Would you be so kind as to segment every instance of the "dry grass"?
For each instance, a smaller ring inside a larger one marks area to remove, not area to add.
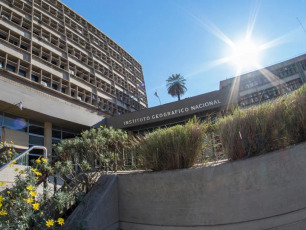
[[[236,109],[233,114],[224,118],[219,120],[217,124],[217,128],[220,135],[222,144],[225,152],[228,158],[234,160],[261,154],[274,150],[279,149],[298,142],[305,141],[306,137],[306,84],[299,89],[289,95],[283,96],[272,102],[269,102],[243,110]]]

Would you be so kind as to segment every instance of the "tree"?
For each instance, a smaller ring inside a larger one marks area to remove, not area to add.
[[[173,74],[166,80],[167,82],[167,86],[168,92],[171,96],[175,97],[177,96],[179,102],[180,100],[180,96],[184,94],[187,90],[186,85],[185,87],[186,82],[185,84],[186,79],[184,77],[179,74]]]

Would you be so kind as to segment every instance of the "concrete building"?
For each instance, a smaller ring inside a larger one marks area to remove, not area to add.
[[[238,105],[243,108],[261,103],[268,100],[272,100],[284,94],[297,89],[306,82],[306,54],[305,54],[289,60],[229,79],[221,81],[219,90],[184,99],[183,100],[170,103],[115,117],[105,119],[102,124],[116,128],[122,128],[137,134],[151,131],[159,127],[168,127],[172,125],[184,123],[196,115],[199,119],[204,119],[209,116],[213,118],[222,116],[228,112],[232,107]]]
[[[306,82],[306,54],[305,54],[286,61],[245,74],[228,79],[220,82],[220,89],[232,88],[235,93],[240,107],[245,107],[261,103],[265,101],[270,100],[276,98],[281,95],[287,93],[296,89]]]
[[[52,144],[62,139],[72,137],[83,129],[90,127],[105,118],[139,110],[147,107],[147,101],[144,80],[141,66],[132,56],[92,24],[58,0],[2,0],[0,4],[0,111],[1,139],[14,142],[19,148],[27,148],[32,145],[45,145],[51,152]]]

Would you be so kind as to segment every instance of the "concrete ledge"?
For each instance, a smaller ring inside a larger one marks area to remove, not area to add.
[[[118,194],[117,185],[117,175],[102,175],[98,181],[95,186],[86,196],[83,202],[81,203],[67,220],[63,228],[68,230],[73,229],[79,229],[78,227],[79,223],[84,223],[85,229],[96,230],[117,230],[119,226]]]
[[[257,229],[267,229],[271,228],[284,229],[280,226],[291,225],[304,219],[306,212],[306,182],[305,178],[306,172],[306,142],[292,147],[250,159],[227,163],[214,167],[169,171],[118,176],[119,195],[120,229],[142,229],[146,230],[157,229]]]

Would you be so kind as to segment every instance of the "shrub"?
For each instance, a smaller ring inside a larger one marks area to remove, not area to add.
[[[185,125],[177,125],[169,128],[163,129],[159,129],[153,132],[145,135],[145,137],[140,139],[136,144],[144,159],[147,167],[153,170],[164,170],[186,168],[193,166],[202,150],[203,140],[204,134],[205,124],[200,124],[199,120],[193,119]]]
[[[306,84],[299,89],[289,95],[282,96],[274,101],[265,103],[242,110],[238,108],[232,113],[234,114],[221,119],[217,122],[217,128],[220,135],[224,150],[228,157],[230,159],[234,160],[261,154],[288,146],[288,145],[300,142],[306,139],[306,118],[305,114],[306,108]]]
[[[6,142],[1,142],[0,145],[0,166],[4,165],[5,164],[15,158],[18,154],[13,147],[13,142],[10,143]]]
[[[54,145],[54,149],[57,156],[58,161],[63,162],[67,160],[71,161],[74,163],[78,163],[82,171],[88,171],[94,168],[97,170],[106,170],[114,166],[116,158],[116,153],[121,152],[123,148],[128,142],[128,136],[126,132],[121,130],[116,130],[112,128],[105,128],[101,127],[97,129],[92,128],[81,133],[81,136],[73,139],[63,140],[58,144]]]
[[[40,158],[34,164],[32,169],[28,168],[25,170],[19,170],[15,163],[11,163],[9,167],[16,167],[15,170],[18,174],[15,179],[15,184],[10,188],[7,187],[0,195],[0,229],[16,229],[20,230],[35,229],[57,229],[64,224],[64,219],[61,218],[62,212],[66,210],[66,205],[72,200],[73,196],[67,190],[63,191],[56,191],[53,195],[45,189],[44,190],[43,194],[38,194],[37,189],[39,180],[43,177],[43,172],[49,171],[51,168],[47,160],[48,159]],[[1,182],[0,186],[6,186],[6,182]]]

